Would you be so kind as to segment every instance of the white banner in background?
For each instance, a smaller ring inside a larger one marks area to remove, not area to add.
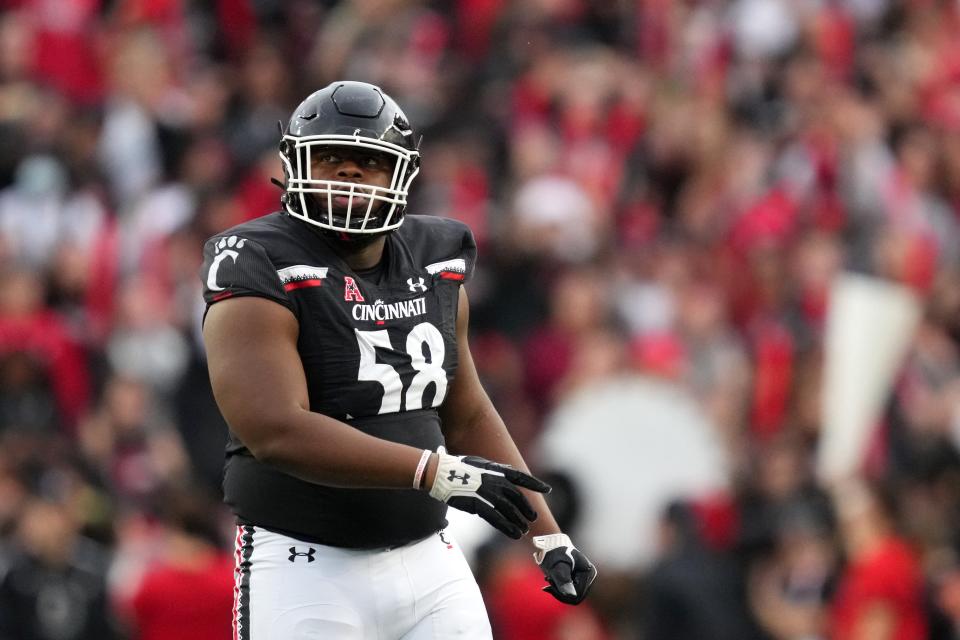
[[[860,470],[873,428],[880,418],[921,316],[921,303],[917,295],[907,287],[869,276],[848,273],[838,277],[832,286],[826,324],[822,397],[821,430],[817,464],[817,476],[827,484],[833,484],[854,475]]]

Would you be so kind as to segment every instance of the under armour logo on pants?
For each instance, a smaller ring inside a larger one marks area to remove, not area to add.
[[[296,557],[306,557],[308,563],[315,561],[314,555],[316,554],[316,549],[312,548],[308,548],[307,552],[298,552],[295,546],[289,548],[290,555],[288,559],[291,562],[295,562]]]

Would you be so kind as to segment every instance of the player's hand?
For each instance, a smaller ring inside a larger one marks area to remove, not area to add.
[[[587,595],[597,575],[597,570],[587,557],[574,546],[567,534],[560,533],[533,537],[533,543],[539,549],[534,554],[534,558],[544,574],[548,585],[542,589],[561,602],[573,605],[579,604]]]
[[[518,539],[529,530],[529,523],[537,519],[537,514],[517,486],[541,493],[550,492],[550,486],[536,478],[504,464],[498,464],[476,456],[459,456],[447,455],[441,448],[438,452],[439,462],[433,484],[429,492],[431,496],[457,509],[478,515],[511,538]]]

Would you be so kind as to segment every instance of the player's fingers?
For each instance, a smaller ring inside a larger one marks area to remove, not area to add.
[[[486,491],[481,488],[480,495],[489,501],[495,510],[524,532],[528,530],[529,526],[529,522],[514,505],[511,501],[504,497],[504,495],[498,491]],[[509,487],[503,487],[500,489],[506,489]]]
[[[572,581],[558,584],[557,590],[561,593],[568,596],[577,597],[577,589]]]
[[[575,563],[573,571],[573,578],[574,582],[577,586],[577,592],[585,595],[596,578],[598,573],[594,564],[583,554],[575,548],[572,553],[574,557]]]
[[[538,515],[526,498],[520,491],[515,489],[511,486],[504,487],[503,495],[511,502],[527,521],[531,522],[537,519]]]
[[[523,533],[519,527],[509,521],[501,514],[491,506],[480,502],[477,507],[476,513],[490,524],[508,536],[514,539],[518,539],[522,537]]]
[[[549,493],[551,489],[550,485],[531,475],[518,470],[510,465],[491,461],[477,456],[463,456],[463,462],[485,469],[503,474],[505,478],[514,484],[528,489],[542,493]]]
[[[512,468],[507,468],[502,471],[504,475],[511,483],[524,488],[541,493],[549,493],[552,489],[550,485],[531,475]]]
[[[574,560],[574,571],[589,571],[596,572],[595,566],[593,564],[579,549],[573,548],[571,554]]]
[[[548,586],[543,588],[542,590],[548,593],[561,602],[567,604],[578,604],[581,599],[575,593],[571,594],[560,591],[555,585],[551,584]]]
[[[554,585],[563,585],[572,582],[572,571],[573,567],[569,564],[569,561],[561,561],[556,563],[547,570],[547,575]]]

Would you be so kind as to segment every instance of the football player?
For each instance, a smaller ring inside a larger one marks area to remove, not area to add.
[[[414,132],[399,106],[375,85],[338,81],[306,98],[293,113],[279,143],[285,178],[282,210],[230,229],[206,242],[202,277],[207,306],[203,331],[214,395],[230,427],[224,478],[225,499],[237,516],[234,633],[239,640],[491,638],[491,631],[478,587],[453,536],[444,530],[447,506],[478,514],[512,539],[529,535],[550,594],[569,605],[583,601],[597,570],[557,526],[542,496],[550,487],[530,475],[505,426],[479,382],[467,341],[469,304],[463,285],[472,275],[477,249],[469,228],[455,220],[406,214],[407,192],[419,170],[420,158]]]

